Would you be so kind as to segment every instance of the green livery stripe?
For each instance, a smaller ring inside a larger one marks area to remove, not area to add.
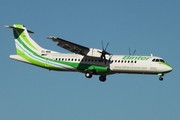
[[[14,27],[18,28],[22,28],[24,26],[20,24],[14,24]]]
[[[41,62],[30,57],[26,55],[23,55],[23,52],[21,50],[17,49],[17,50],[21,55],[22,59],[23,58],[32,64],[40,67],[51,69],[56,69],[54,70],[60,69],[55,66],[49,65],[47,60],[47,64],[46,62]]]
[[[39,58],[41,58],[45,60],[47,59],[47,58],[41,56],[32,50],[27,46],[25,45],[21,39],[22,38],[17,38],[18,42],[22,45],[23,45],[24,48],[28,51],[34,55]],[[77,64],[68,62],[62,62],[54,60],[48,58],[48,60],[50,62],[54,62],[64,64],[74,68],[77,68],[78,64],[77,62]],[[18,54],[23,57],[24,55],[23,56],[24,53],[18,51]],[[80,66],[80,69],[82,69],[82,66]],[[37,64],[36,62],[35,64]],[[31,61],[31,63],[32,63],[32,62]],[[34,62],[33,61],[33,63],[34,63]]]
[[[28,45],[37,50],[39,50],[33,46],[29,41],[24,32],[22,32],[21,36]]]
[[[34,54],[38,54],[37,53],[30,49],[30,48],[25,45],[27,44],[23,44],[25,43],[21,40],[20,36],[19,38],[17,38],[18,41],[25,49]]]
[[[19,56],[23,55],[24,53],[21,51],[16,47],[16,51]]]
[[[172,68],[170,65],[164,62],[159,62],[159,64],[162,64],[171,68]]]
[[[38,50],[38,49],[34,47],[28,39],[23,29],[22,33],[21,31],[22,30],[16,30],[19,31],[18,33],[21,33],[19,36],[21,36],[28,45],[37,50]],[[16,24],[16,27],[21,28],[22,28],[22,25]],[[18,36],[19,35],[18,34],[15,35]]]
[[[53,66],[48,64],[48,60],[47,63],[45,61],[44,63],[36,60],[32,58],[25,55],[20,56],[22,57],[28,61],[32,64],[37,66],[50,69],[50,68],[53,69],[57,69],[57,67]]]
[[[56,69],[58,68],[59,70],[59,67],[56,67],[52,65],[48,65],[51,64],[53,64],[55,62],[56,63],[60,63],[60,62],[54,61],[54,60],[40,56],[40,55],[33,51],[24,44],[23,45],[23,46],[26,50],[30,52],[31,53],[27,53],[27,55],[25,55],[24,50],[23,52],[19,50],[17,49],[19,48],[16,48],[18,52],[19,55],[25,59],[26,57],[25,56],[27,56],[27,59],[25,60],[27,60],[32,64],[37,65],[42,67],[45,66],[46,68],[46,65],[49,67],[47,68]],[[34,58],[30,57],[28,57],[28,54],[31,54],[33,56],[37,57],[38,59],[42,59],[43,62],[37,61],[39,60],[34,60]],[[69,65],[66,63],[61,63],[67,65],[68,66],[68,67],[65,67],[67,66],[61,65],[60,64],[57,66],[62,66],[64,68],[69,69],[71,68],[67,68],[69,67],[72,67],[75,65],[71,66],[72,64],[71,62],[71,65]],[[19,38],[17,39],[19,43],[22,43],[22,40]],[[49,62],[46,64],[44,61],[45,61]],[[48,59],[48,61],[46,60]],[[75,66],[74,68],[76,68]]]

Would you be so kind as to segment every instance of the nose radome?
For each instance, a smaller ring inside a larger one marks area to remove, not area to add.
[[[168,66],[166,68],[167,71],[171,72],[173,69],[172,67]]]
[[[174,69],[171,67],[169,67],[169,70],[172,71]]]

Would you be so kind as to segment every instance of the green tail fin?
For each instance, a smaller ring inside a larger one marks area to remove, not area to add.
[[[16,51],[18,55],[21,55],[29,52],[32,53],[41,53],[39,52],[43,50],[43,48],[38,45],[29,35],[29,33],[34,33],[31,31],[27,30],[25,26],[20,24],[15,24],[11,26],[4,26],[7,28],[12,28],[13,30],[14,37],[15,41]]]

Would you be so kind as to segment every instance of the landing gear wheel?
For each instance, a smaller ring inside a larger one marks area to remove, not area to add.
[[[86,72],[85,75],[86,78],[91,78],[92,76],[93,75],[89,72]]]
[[[101,82],[105,82],[106,80],[106,76],[102,75],[99,77],[99,79]]]
[[[161,75],[159,78],[160,81],[163,81],[163,77]]]

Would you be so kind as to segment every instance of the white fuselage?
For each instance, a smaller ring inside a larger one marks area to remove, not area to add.
[[[171,68],[163,64],[159,64],[159,62],[154,62],[151,60],[156,59],[161,59],[163,58],[152,56],[139,56],[121,55],[117,55],[107,56],[107,62],[102,61],[98,58],[94,57],[88,57],[76,54],[66,54],[57,53],[53,54],[47,54],[47,56],[46,57],[50,59],[62,61],[65,61],[71,63],[85,64],[96,65],[106,66],[114,73],[125,73],[150,74],[155,74],[167,71]],[[50,64],[50,61],[49,63],[47,58],[47,63],[48,64]],[[71,70],[75,71],[77,70],[73,69]],[[68,69],[63,69],[66,70]]]

